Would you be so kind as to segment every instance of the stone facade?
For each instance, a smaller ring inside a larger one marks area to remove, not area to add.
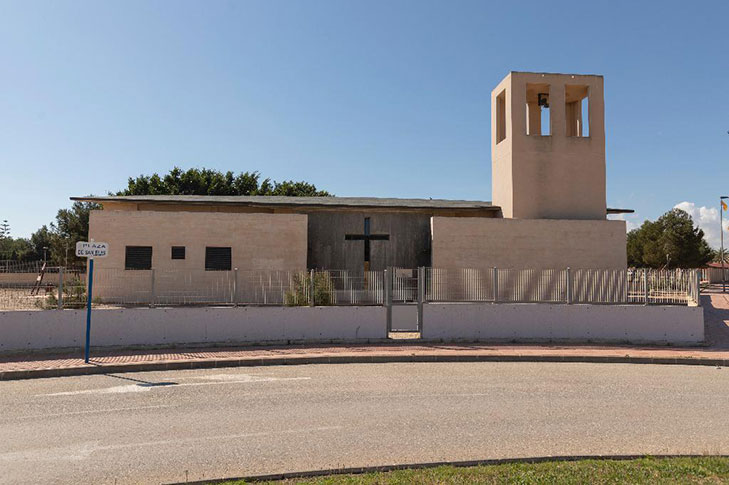
[[[625,221],[611,221],[484,219],[469,219],[432,217],[432,263],[435,268],[464,268],[559,269],[566,268],[625,269],[627,265]]]
[[[110,244],[109,257],[96,259],[96,269],[108,268],[125,269],[125,246],[152,246],[152,268],[159,270],[205,270],[205,246],[220,246],[231,247],[232,267],[242,270],[302,270],[306,268],[307,228],[307,216],[303,214],[256,214],[176,212],[130,211],[103,210],[90,212],[90,238]],[[185,259],[171,259],[171,246],[185,246]]]

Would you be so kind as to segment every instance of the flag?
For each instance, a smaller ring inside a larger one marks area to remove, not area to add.
[[[725,201],[724,203],[724,200],[721,200],[721,205],[723,210],[726,211],[727,211],[728,207]]]

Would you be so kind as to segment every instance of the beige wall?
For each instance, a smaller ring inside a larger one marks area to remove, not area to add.
[[[307,262],[307,216],[303,214],[258,214],[128,211],[91,211],[89,237],[110,244],[109,257],[96,259],[96,268],[125,268],[125,245],[153,246],[152,267],[156,269],[204,270],[205,246],[230,246],[232,250],[232,266],[243,270],[305,270]],[[171,260],[171,246],[186,246],[186,260]]]
[[[492,92],[492,203],[501,207],[505,218],[606,219],[605,139],[604,122],[603,82],[602,76],[511,72]],[[527,135],[527,84],[549,85],[549,99],[551,118],[550,136]],[[566,86],[587,86],[589,99],[589,137],[567,136],[565,97]],[[506,138],[497,143],[497,118],[496,99],[504,91],[506,98],[505,122]]]
[[[567,268],[625,269],[627,265],[625,221],[591,221],[569,220],[464,219],[456,218],[432,217],[431,221],[432,229],[432,266],[438,268],[477,268],[552,269]]]

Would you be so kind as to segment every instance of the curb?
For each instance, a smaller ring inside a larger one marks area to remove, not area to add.
[[[353,356],[285,357],[234,359],[214,359],[187,361],[147,362],[124,364],[94,365],[48,369],[21,370],[0,372],[0,381],[71,376],[154,371],[221,368],[285,365],[334,364],[387,363],[479,362],[508,362],[591,363],[651,364],[664,365],[692,365],[722,367],[729,367],[729,359],[709,359],[689,357],[641,357],[619,356],[532,355],[453,355],[423,354],[421,355],[361,355]]]
[[[451,461],[377,466],[344,468],[283,473],[223,478],[187,482],[171,482],[166,485],[180,485],[184,484],[193,485],[214,484],[242,480],[246,482],[252,482],[273,481],[320,477],[336,475],[362,474],[376,472],[387,472],[408,469],[427,469],[441,466],[466,467],[522,463],[567,462],[590,460],[603,460],[624,461],[648,458],[662,459],[681,458],[701,458],[718,457],[725,458],[729,455],[702,455],[694,454],[678,455],[673,454],[669,455],[572,455],[531,457],[460,461]]]

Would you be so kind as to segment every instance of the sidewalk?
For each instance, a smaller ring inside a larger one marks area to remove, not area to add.
[[[216,347],[127,351],[93,350],[90,364],[84,364],[81,352],[58,354],[32,353],[0,356],[0,380],[6,380],[123,372],[223,367],[328,363],[436,362],[476,361],[583,362],[675,364],[696,365],[729,366],[729,293],[723,295],[720,289],[710,288],[702,297],[705,314],[706,346],[682,348],[664,346],[592,345],[544,345],[423,343],[416,341],[394,341],[386,344],[356,345],[307,345],[240,347]]]

